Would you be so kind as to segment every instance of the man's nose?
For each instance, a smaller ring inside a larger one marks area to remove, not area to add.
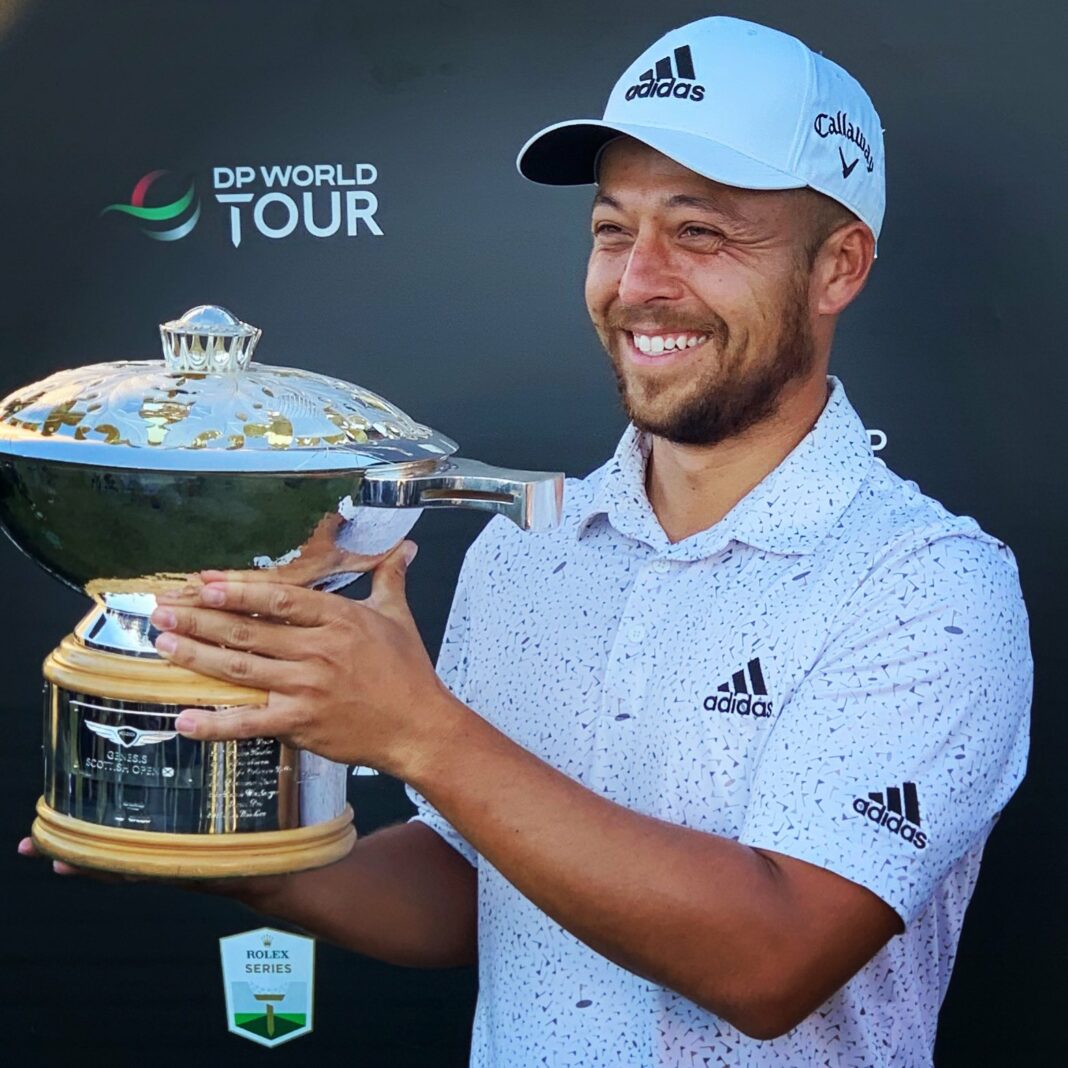
[[[630,249],[618,286],[618,296],[623,304],[636,305],[659,299],[677,299],[682,291],[679,277],[674,269],[669,251],[657,235],[639,235]]]

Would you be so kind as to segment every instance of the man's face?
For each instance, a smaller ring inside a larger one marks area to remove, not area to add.
[[[813,372],[816,362],[809,305],[806,221],[795,191],[748,191],[724,186],[700,176],[636,141],[621,138],[605,149],[592,219],[593,247],[588,266],[586,298],[592,321],[612,361],[627,415],[641,429],[679,444],[712,444],[737,435],[774,412],[784,386]]]

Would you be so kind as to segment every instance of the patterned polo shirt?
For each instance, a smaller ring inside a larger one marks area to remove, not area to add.
[[[873,457],[866,429],[833,377],[829,400],[816,425],[787,458],[716,525],[674,544],[666,537],[643,489],[648,442],[631,426],[608,463],[583,480],[568,480],[564,524],[549,534],[529,536],[502,519],[492,521],[467,553],[440,656],[439,672],[458,697],[515,741],[594,792],[635,811],[817,864],[873,891],[899,914],[906,926],[853,979],[788,1034],[770,1041],[753,1040],[686,998],[610,963],[535,907],[413,790],[418,815],[478,868],[480,988],[470,1061],[475,1068],[672,1068],[676,1066],[930,1066],[937,1019],[987,834],[1024,774],[1032,671],[1027,623],[1013,554],[969,518],[956,517]]]

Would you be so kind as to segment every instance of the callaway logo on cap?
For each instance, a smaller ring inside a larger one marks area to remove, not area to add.
[[[881,122],[865,90],[844,70],[784,33],[735,18],[709,17],[667,33],[631,64],[613,88],[602,119],[580,119],[554,124],[536,134],[520,151],[516,166],[531,181],[559,185],[583,184],[595,182],[599,150],[621,133],[635,138],[697,173],[724,184],[747,189],[785,189],[809,186],[843,204],[879,235],[885,208],[885,175]]]

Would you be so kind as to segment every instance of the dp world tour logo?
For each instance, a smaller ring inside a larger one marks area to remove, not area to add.
[[[149,171],[134,185],[129,204],[119,203],[108,205],[99,213],[120,212],[152,225],[142,228],[142,233],[156,241],[175,241],[188,235],[196,226],[201,214],[200,200],[197,193],[195,180],[191,178],[183,194],[166,203],[146,205],[149,192],[156,185],[157,181],[170,173],[166,170]],[[151,200],[162,199],[157,195],[152,195]],[[164,188],[171,183],[163,183]]]

